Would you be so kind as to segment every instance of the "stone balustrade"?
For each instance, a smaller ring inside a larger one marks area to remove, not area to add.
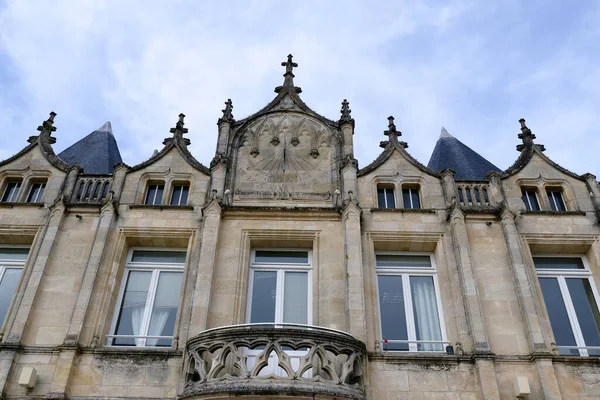
[[[189,367],[187,375],[188,379],[180,398],[194,398],[229,395],[241,396],[250,395],[297,395],[313,398],[315,394],[322,397],[364,400],[363,369],[366,358],[366,347],[362,342],[343,332],[320,327],[291,324],[249,324],[217,328],[205,331],[189,340],[186,346],[186,357]]]
[[[98,204],[104,201],[108,195],[112,184],[112,177],[108,176],[79,176],[76,183],[75,188],[71,197],[71,203],[79,203]]]
[[[494,205],[491,200],[491,196],[489,183],[485,182],[456,182],[457,198],[460,206],[473,209],[485,209],[493,207]]]

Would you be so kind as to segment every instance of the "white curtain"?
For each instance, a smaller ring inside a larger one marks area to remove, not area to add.
[[[144,312],[144,306],[143,304],[140,306],[136,306],[132,307],[131,313],[131,317],[132,325],[133,335],[137,336],[141,334],[142,326],[142,320]],[[135,338],[136,347],[143,345],[144,339],[142,338]]]
[[[435,291],[432,277],[418,277],[412,276],[410,280],[411,285],[413,306],[416,329],[417,340],[430,341],[442,341]],[[422,351],[443,351],[442,344],[426,344],[418,344],[418,349]]]
[[[157,310],[155,309],[151,319],[148,336],[161,336],[161,334],[169,316],[169,310]],[[147,346],[155,346],[160,339],[153,338],[149,338],[147,341]]]

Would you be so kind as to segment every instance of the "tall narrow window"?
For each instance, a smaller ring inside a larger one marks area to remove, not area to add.
[[[582,257],[534,257],[534,262],[547,311],[558,348],[561,354],[587,356],[600,356],[600,325],[599,296],[590,271]]]
[[[19,192],[22,184],[22,180],[9,180],[6,184],[4,190],[1,200],[3,202],[16,202],[18,199]]]
[[[552,211],[562,212],[566,211],[566,208],[562,194],[562,189],[549,189],[546,191],[550,205]]]
[[[395,201],[394,190],[394,186],[380,186],[377,188],[378,202],[378,208],[386,208],[391,209],[396,208]]]
[[[382,347],[384,351],[424,351],[439,352],[443,351],[446,340],[441,317],[441,306],[437,281],[437,275],[429,255],[420,255],[377,254],[376,259],[376,267],[382,340]]]
[[[403,204],[404,208],[409,209],[420,209],[421,207],[419,193],[419,187],[405,187],[402,189],[403,199]]]
[[[114,346],[145,346],[170,347],[172,343],[180,297],[185,262],[186,252],[178,251],[134,250],[130,255],[124,273],[118,309],[113,326],[113,334],[108,335],[108,344]]]
[[[29,252],[29,248],[13,247],[0,247],[0,329],[3,324],[13,297],[22,274],[23,268]]]
[[[536,190],[532,189],[522,189],[522,199],[525,204],[526,210],[531,211],[540,211],[540,208],[537,196],[537,194]]]
[[[38,203],[42,202],[42,197],[45,189],[46,183],[32,183],[26,200],[27,203]]]
[[[186,205],[188,197],[189,191],[189,185],[185,185],[181,184],[182,185],[175,185],[174,184],[170,202],[170,205]]]
[[[164,189],[164,184],[160,183],[154,184],[148,184],[145,200],[145,205],[158,205],[162,204],[162,200]]]

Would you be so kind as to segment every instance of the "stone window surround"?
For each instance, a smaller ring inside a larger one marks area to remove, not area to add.
[[[164,184],[163,194],[159,206],[169,206],[174,186],[185,184],[189,186],[188,197],[186,206],[191,205],[191,200],[194,187],[195,178],[190,174],[171,174],[169,171],[163,174],[157,173],[146,173],[139,178],[136,200],[135,204],[143,206],[146,206],[145,201],[148,185],[155,184]],[[150,207],[154,205],[146,205]]]
[[[535,190],[541,211],[552,211],[551,205],[547,195],[547,190],[560,190],[566,210],[565,212],[579,211],[575,198],[573,190],[570,184],[563,180],[548,180],[540,177],[536,179],[519,179],[516,183],[521,190]],[[523,204],[523,209],[526,210],[525,204]]]
[[[15,309],[17,295],[20,287],[25,286],[21,283],[24,281],[25,271],[26,266],[28,265],[31,258],[31,245],[15,244],[0,244],[0,248],[25,248],[30,249],[29,253],[26,260],[22,261],[16,261],[10,264],[10,268],[21,268],[21,274],[19,280],[7,309],[4,319],[0,319],[0,333],[5,331],[2,329],[7,326],[10,314],[13,309]],[[0,273],[0,282],[2,277]],[[1,266],[6,267],[6,264]]]
[[[419,210],[426,209],[422,192],[422,190],[424,183],[422,179],[418,177],[405,177],[398,174],[396,175],[387,177],[383,176],[374,177],[372,181],[372,194],[373,208],[378,208],[378,198],[377,189],[381,187],[393,187],[396,209],[405,209],[403,202],[402,190],[404,187],[413,189],[417,188],[419,192],[420,204],[421,202]]]
[[[21,180],[21,186],[16,201],[10,203],[25,203],[31,189],[32,184],[37,183],[46,183],[46,186],[52,175],[50,172],[42,171],[32,171],[28,170],[24,172],[22,171],[12,171],[8,170],[1,174],[0,175],[0,196],[3,196],[5,190],[8,182],[12,181]],[[39,204],[43,202],[38,202],[36,203],[29,203],[32,204]],[[42,200],[45,196],[45,192],[42,197]]]
[[[185,343],[186,338],[180,339],[180,333],[186,330],[183,324],[188,324],[191,301],[186,295],[191,290],[190,285],[194,283],[197,266],[190,265],[190,259],[197,233],[195,229],[179,228],[148,228],[127,227],[118,229],[118,234],[112,251],[106,254],[105,258],[109,264],[109,271],[104,281],[94,288],[94,292],[99,291],[102,295],[98,309],[99,311],[91,327],[93,338],[90,338],[92,347],[103,347],[105,336],[110,335],[113,319],[115,315],[124,274],[128,257],[132,248],[151,248],[155,249],[166,248],[174,250],[186,251],[186,261],[183,270],[184,274],[179,306],[175,323],[172,346],[165,348],[116,346],[115,350],[132,351],[162,351],[177,349],[181,342]]]

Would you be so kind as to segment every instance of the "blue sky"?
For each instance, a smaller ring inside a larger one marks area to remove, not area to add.
[[[411,154],[426,165],[442,127],[504,170],[517,158],[519,118],[524,117],[552,159],[574,172],[600,174],[597,158],[600,141],[596,131],[600,121],[600,1],[583,0],[425,1],[417,0],[377,2],[267,1],[228,2],[103,0],[86,1],[0,0],[0,130],[2,137],[0,160],[18,152],[51,110],[58,113],[55,151],[60,151],[110,120],[125,163],[133,165],[147,159],[169,133],[180,112],[185,112],[192,153],[206,165],[214,154],[218,120],[226,98],[234,100],[234,115],[238,120],[260,109],[274,97],[273,88],[281,84],[285,57],[290,52],[297,63],[295,83],[303,88],[302,99],[317,112],[337,121],[341,99],[348,98],[356,123],[355,144],[360,166],[365,166],[378,156],[388,115],[393,115]]]

